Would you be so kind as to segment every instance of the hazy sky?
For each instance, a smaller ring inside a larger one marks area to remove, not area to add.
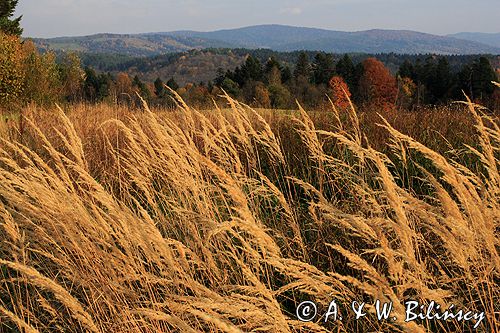
[[[93,34],[100,32],[127,33],[168,31],[177,30],[194,30],[207,31],[270,23],[323,28],[335,30],[356,31],[376,28],[389,29],[406,29],[437,34],[445,34],[464,31],[483,32],[500,32],[500,0],[312,0],[308,1],[288,0],[211,0],[79,0],[20,0],[16,12],[23,15],[24,36],[44,37]]]

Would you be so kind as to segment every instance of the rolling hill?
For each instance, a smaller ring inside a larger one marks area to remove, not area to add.
[[[278,51],[288,51],[301,50],[322,51],[338,53],[352,52],[371,53],[391,53],[420,54],[424,53],[447,54],[500,54],[500,46],[489,45],[475,41],[403,30],[373,30],[354,32],[348,32],[278,25],[262,25],[236,29],[222,30],[208,32],[182,31],[136,34],[101,34],[79,37],[63,37],[47,39],[33,39],[41,49],[70,50],[95,53],[117,53],[135,56],[147,56],[165,53],[184,51],[192,49],[219,48],[246,48],[251,49],[266,48]]]
[[[459,39],[472,41],[481,43],[495,47],[500,48],[500,33],[482,33],[466,32],[462,32],[456,34],[448,35],[448,37],[458,38]]]

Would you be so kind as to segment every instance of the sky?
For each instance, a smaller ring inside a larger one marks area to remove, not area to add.
[[[500,32],[500,21],[497,16],[500,11],[500,0],[311,0],[307,1],[289,0],[181,0],[177,1],[171,0],[19,0],[16,15],[23,15],[22,24],[25,37],[78,36],[104,32],[115,33],[132,33],[186,30],[211,31],[221,29],[228,29],[261,24],[279,24],[347,31],[356,31],[372,29],[405,29],[442,35],[459,32]]]

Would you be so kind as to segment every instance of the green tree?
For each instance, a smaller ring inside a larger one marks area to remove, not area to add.
[[[264,74],[262,66],[259,60],[252,56],[248,56],[245,62],[241,67],[235,70],[235,80],[241,87],[247,82],[251,80],[254,81],[263,81],[263,74]]]
[[[86,99],[92,102],[98,102],[102,101],[109,96],[112,83],[111,76],[107,74],[102,73],[98,75],[96,73],[92,68],[86,67],[85,70],[85,79],[83,89],[84,95]]]
[[[442,100],[446,98],[452,86],[453,78],[448,60],[444,57],[441,57],[438,62],[434,71],[434,74],[430,76],[432,81],[428,83],[429,90],[430,90],[436,100]]]
[[[299,55],[294,73],[294,76],[297,81],[300,78],[304,78],[309,79],[311,75],[311,65],[309,61],[309,58],[306,52],[301,52]]]
[[[497,80],[496,75],[489,61],[486,57],[481,57],[471,65],[464,66],[462,70],[459,74],[459,79],[461,84],[461,88],[472,98],[475,99],[484,100],[490,98],[496,88],[491,82]]]
[[[221,84],[220,87],[221,88],[228,94],[235,98],[237,98],[240,94],[241,92],[239,87],[238,84],[229,78],[225,78]]]
[[[286,87],[281,84],[277,84],[275,85],[270,85],[268,89],[270,95],[271,105],[273,108],[282,109],[288,108],[290,104],[291,97],[290,93]]]
[[[355,73],[355,68],[354,64],[351,59],[351,57],[347,54],[345,54],[337,63],[335,67],[335,72],[342,77],[349,87],[350,91],[351,89],[352,91],[355,86],[355,80],[356,82]]]
[[[313,67],[313,82],[316,84],[323,84],[327,85],[332,76],[335,74],[335,66],[333,56],[334,55],[321,52],[322,53],[317,53],[314,59],[312,67]]]
[[[265,74],[269,74],[274,67],[278,68],[281,72],[282,68],[281,64],[274,58],[274,57],[270,57],[266,63],[265,66],[264,70]]]
[[[286,66],[282,69],[281,74],[281,80],[283,84],[289,84],[292,78],[292,74],[291,70],[289,66]]]
[[[166,90],[163,81],[158,77],[154,82],[155,91],[154,92],[157,97],[161,99],[162,98],[165,96]]]
[[[179,87],[179,86],[173,77],[169,79],[166,84],[168,87],[175,91],[180,88]]]
[[[413,65],[409,60],[405,60],[400,66],[397,74],[402,78],[406,78],[415,79],[415,69]]]
[[[0,0],[0,31],[1,31],[9,35],[21,36],[23,30],[20,26],[20,23],[22,16],[12,19],[14,15],[16,6],[17,6],[18,0]]]
[[[486,57],[480,57],[479,60],[474,63],[472,67],[473,69],[473,77],[472,81],[473,87],[477,90],[476,97],[482,98],[485,97],[489,97],[494,92],[495,88],[491,81],[496,81],[496,75],[494,70],[489,61]]]
[[[149,102],[151,99],[151,93],[146,84],[145,84],[141,81],[137,75],[133,77],[132,83],[133,87],[135,87],[138,94],[147,102]]]

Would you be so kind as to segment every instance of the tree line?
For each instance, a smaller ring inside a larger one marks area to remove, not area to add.
[[[335,55],[323,52],[299,52],[294,63],[279,61],[270,50],[261,50],[268,59],[261,61],[258,56],[247,55],[243,64],[232,70],[219,70],[217,76],[209,82],[190,83],[180,87],[174,78],[158,78],[153,82],[143,82],[137,74],[132,77],[125,71],[113,74],[96,70],[88,66],[83,67],[78,54],[66,53],[59,57],[53,52],[40,53],[33,43],[20,38],[22,31],[20,24],[21,17],[13,18],[17,0],[7,0],[0,7],[0,106],[22,105],[31,102],[43,105],[56,102],[88,102],[92,103],[107,102],[131,104],[141,104],[139,96],[152,105],[174,107],[171,90],[175,91],[189,103],[201,107],[211,107],[214,100],[225,92],[235,98],[255,107],[284,109],[295,108],[297,103],[310,108],[317,108],[332,102],[340,107],[347,107],[350,100],[361,106],[373,106],[410,109],[424,105],[446,104],[454,100],[462,100],[464,92],[474,100],[492,109],[500,109],[500,91],[491,83],[498,80],[499,72],[495,71],[487,57],[479,56],[460,66],[451,66],[446,56],[413,57],[403,62],[394,75],[382,61],[372,56],[359,61],[346,54],[339,58]],[[379,55],[383,59],[389,59],[395,55]],[[167,59],[175,59],[174,54]]]
[[[348,54],[344,55],[336,62],[333,55],[321,52],[316,54],[311,62],[307,53],[303,52],[299,55],[293,71],[272,58],[262,65],[257,58],[249,56],[243,65],[232,71],[221,72],[213,82],[236,98],[240,98],[250,104],[283,108],[291,107],[295,99],[300,103],[309,106],[317,106],[329,98],[341,105],[346,105],[345,96],[349,96],[358,105],[371,105],[376,104],[391,107],[413,108],[423,105],[435,105],[446,104],[451,101],[463,99],[465,93],[474,100],[492,108],[499,108],[500,93],[491,82],[498,80],[499,75],[485,56],[479,56],[454,71],[445,56],[428,56],[424,59],[417,58],[414,62],[407,60],[400,65],[394,76],[383,63],[374,57],[367,58],[356,64]]]

